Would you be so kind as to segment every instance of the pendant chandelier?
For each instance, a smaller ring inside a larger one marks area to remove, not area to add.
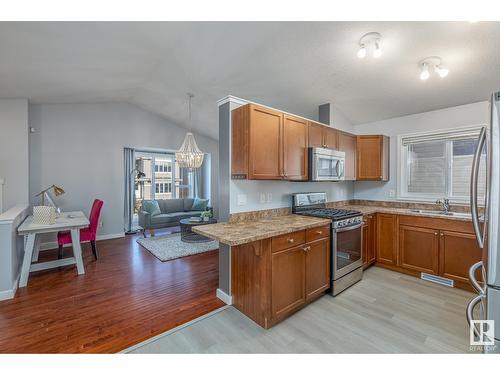
[[[190,132],[188,132],[185,137],[183,142],[179,150],[175,153],[176,161],[179,165],[179,167],[193,169],[200,168],[203,162],[204,158],[204,154],[198,147],[194,135]],[[188,94],[189,104],[189,125],[191,128],[191,101],[194,96],[193,94]]]

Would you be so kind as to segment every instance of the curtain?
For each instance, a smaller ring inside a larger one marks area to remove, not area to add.
[[[124,226],[125,232],[132,232],[132,225],[134,202],[134,173],[132,173],[135,168],[135,150],[131,148],[124,148],[124,187],[125,185],[124,193]]]
[[[203,193],[203,165],[202,167],[191,170],[193,185],[193,197],[196,198],[204,198],[206,197],[202,197]]]

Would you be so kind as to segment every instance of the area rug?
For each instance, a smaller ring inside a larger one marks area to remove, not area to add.
[[[180,233],[170,234],[171,235],[144,238],[140,238],[136,241],[145,248],[161,261],[168,261],[174,259],[218,249],[219,245],[218,241],[214,241],[198,243],[188,243],[182,242]]]

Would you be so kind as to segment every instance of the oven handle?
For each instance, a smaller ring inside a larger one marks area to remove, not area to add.
[[[333,229],[337,232],[343,232],[351,230],[354,230],[362,227],[362,226],[366,223],[362,222],[354,226],[352,226],[339,228]]]

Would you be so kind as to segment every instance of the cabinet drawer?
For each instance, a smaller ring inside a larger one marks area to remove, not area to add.
[[[278,236],[272,238],[272,252],[275,252],[289,248],[300,245],[305,243],[305,230],[290,233]]]
[[[317,240],[322,238],[326,238],[329,237],[330,233],[330,225],[326,225],[324,226],[317,227],[315,228],[311,228],[306,230],[306,241],[309,242]]]

